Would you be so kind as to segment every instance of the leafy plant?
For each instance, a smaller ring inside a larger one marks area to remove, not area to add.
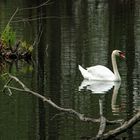
[[[24,41],[22,42],[21,43],[21,47],[27,51],[32,52],[33,48],[33,46],[29,44],[25,41]]]
[[[14,43],[16,42],[16,34],[10,26],[9,24],[8,24],[5,29],[2,33],[1,35],[1,39],[5,45],[5,46],[9,45],[9,42],[11,46],[15,44]]]

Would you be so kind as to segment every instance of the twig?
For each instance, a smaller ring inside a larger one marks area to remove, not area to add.
[[[50,19],[62,19],[71,18],[69,17],[65,17],[51,16],[41,16],[43,17],[39,17],[31,18],[33,17],[28,18],[24,18],[17,20],[12,21],[12,23],[23,22],[29,22],[30,20],[30,22],[33,21],[39,20]]]
[[[32,7],[20,8],[20,10],[31,10],[40,8],[49,4],[50,0],[47,1],[37,6]]]
[[[43,30],[42,26],[39,26],[39,32],[34,41],[32,46],[34,47],[35,46],[39,44],[43,31]]]
[[[55,114],[50,120],[52,121],[53,120],[58,116],[64,115],[65,112],[57,114]]]
[[[18,12],[19,8],[17,8],[12,16],[9,21],[7,25],[11,24],[10,23],[13,19],[17,12]]]
[[[17,21],[12,21],[14,17],[17,13],[18,11],[29,10],[37,9],[47,5],[52,4],[52,2],[50,3],[49,4],[50,0],[49,0],[45,2],[40,4],[40,5],[32,7],[22,8],[17,8],[14,13],[11,17],[6,26],[3,32],[4,32],[6,28],[11,22],[15,22]],[[22,19],[18,21],[17,22],[23,21],[23,22],[31,20],[32,22],[32,20],[36,20],[40,19],[39,16],[38,18],[32,19],[32,18],[28,20],[29,19]],[[45,18],[46,18],[46,17],[45,16]]]
[[[8,88],[9,94],[10,97],[12,94],[12,92],[10,88]]]
[[[17,8],[14,13],[11,17],[6,26],[3,32],[5,32],[7,26],[10,24],[14,17],[17,13],[19,9],[20,8]]]
[[[10,78],[4,86],[3,90],[1,91],[4,92],[5,92],[6,87],[7,89],[7,85],[9,85],[12,80],[12,78]]]

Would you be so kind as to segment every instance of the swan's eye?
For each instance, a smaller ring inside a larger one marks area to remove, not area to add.
[[[119,54],[121,58],[125,58],[125,53],[123,52],[119,52]]]

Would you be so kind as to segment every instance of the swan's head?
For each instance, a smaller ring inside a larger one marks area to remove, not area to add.
[[[119,50],[115,50],[111,53],[114,55],[118,56],[122,58],[125,58],[125,53]]]

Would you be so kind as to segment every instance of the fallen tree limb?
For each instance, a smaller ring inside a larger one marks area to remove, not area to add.
[[[10,90],[15,90],[23,92],[26,92],[31,94],[39,98],[44,102],[46,102],[55,108],[60,111],[69,113],[74,115],[77,116],[78,119],[82,121],[89,122],[95,122],[93,123],[98,122],[100,122],[100,119],[94,119],[89,117],[85,117],[85,115],[78,112],[72,109],[64,108],[57,105],[50,99],[47,98],[41,95],[40,94],[33,91],[32,91],[28,88],[16,77],[9,74],[6,74],[9,76],[10,80],[8,80],[8,81],[4,86],[3,91],[7,90],[6,89],[11,92],[9,93],[12,94],[12,91]],[[13,87],[9,85],[11,81],[16,81],[22,88]],[[108,122],[111,123],[111,121]]]
[[[100,138],[104,140],[113,138],[114,137],[124,132],[128,129],[132,127],[139,121],[140,121],[140,111],[138,111],[138,113],[132,117],[129,121],[127,121],[122,125],[119,127],[104,134],[100,137]]]
[[[128,129],[133,127],[139,120],[140,122],[140,111],[137,111],[139,112],[130,119],[131,120],[126,121],[119,127],[117,127],[117,128],[110,131],[101,135],[98,135],[98,137],[94,137],[89,140],[110,140],[122,133],[127,131]]]
[[[139,120],[140,122],[140,111],[133,117],[129,120],[124,122],[121,126],[115,129],[105,133],[104,134],[105,130],[106,124],[113,124],[122,123],[122,120],[118,120],[112,121],[107,120],[103,115],[102,104],[99,100],[100,110],[100,117],[99,119],[89,118],[91,117],[86,117],[85,115],[78,112],[72,109],[66,108],[61,107],[56,104],[50,99],[43,96],[38,93],[31,90],[27,87],[16,77],[9,74],[4,74],[9,76],[9,78],[5,85],[4,84],[3,93],[7,89],[10,94],[12,94],[12,90],[18,90],[16,91],[26,92],[31,94],[39,98],[44,102],[46,102],[52,106],[53,107],[60,111],[65,112],[71,114],[72,114],[78,118],[79,120],[87,122],[98,123],[100,122],[100,127],[97,135],[96,138],[92,138],[91,140],[95,139],[102,140],[110,139],[117,136],[118,135],[124,132],[129,128],[130,128],[135,125]],[[21,86],[21,88],[17,88],[17,87],[10,86],[11,82],[12,82],[15,81]]]
[[[66,108],[61,107],[54,103],[51,99],[47,98],[46,97],[41,95],[38,93],[31,90],[22,83],[18,78],[7,73],[2,76],[4,76],[8,75],[9,78],[5,85],[4,84],[3,92],[5,92],[6,88],[10,93],[11,96],[12,92],[11,90],[16,90],[22,92],[26,92],[31,94],[39,98],[44,102],[46,102],[55,108],[60,111],[69,113],[74,115],[77,116],[78,119],[82,121],[95,123],[99,123],[100,121],[100,117],[99,119],[89,118],[91,117],[86,117],[85,115],[78,112],[72,109]],[[119,124],[123,121],[121,120],[110,121],[106,119],[106,123],[109,124]],[[11,81],[15,81],[23,88],[19,88],[11,86],[10,87],[11,82]]]

